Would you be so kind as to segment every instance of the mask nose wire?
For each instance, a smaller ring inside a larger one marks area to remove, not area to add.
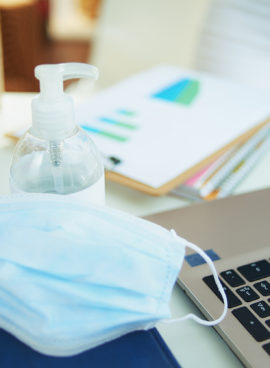
[[[171,229],[170,231],[174,239],[179,242],[182,246],[189,247],[195,251],[205,260],[213,274],[215,282],[222,297],[224,304],[224,308],[222,313],[220,317],[215,320],[210,321],[204,320],[193,314],[188,314],[182,317],[163,320],[159,322],[167,323],[174,323],[183,321],[191,319],[198,323],[202,325],[209,326],[213,326],[220,323],[225,317],[228,310],[228,303],[226,295],[220,281],[215,267],[212,260],[209,257],[203,250],[194,244],[189,242],[185,239],[178,236],[174,229]]]

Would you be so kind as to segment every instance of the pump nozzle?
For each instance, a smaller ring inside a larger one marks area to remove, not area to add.
[[[40,82],[40,93],[32,102],[32,114],[33,122],[32,133],[35,135],[48,140],[61,140],[71,133],[75,126],[74,110],[72,98],[63,92],[63,81],[65,80],[77,78],[91,78],[95,81],[98,77],[98,69],[94,66],[83,63],[64,63],[60,64],[48,64],[38,65],[35,69],[35,76]]]
[[[71,79],[82,78],[91,78],[95,81],[98,77],[98,69],[94,66],[88,64],[80,63],[64,63],[60,64],[48,64],[38,65],[35,69],[35,76],[40,82],[40,87],[41,97],[45,100],[49,100],[51,101],[63,97],[63,81]]]

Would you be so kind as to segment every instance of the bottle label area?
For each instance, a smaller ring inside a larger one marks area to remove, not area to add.
[[[99,180],[95,183],[87,188],[80,191],[69,194],[64,194],[65,197],[81,200],[92,202],[92,203],[97,204],[104,205],[105,203],[105,184],[104,173]],[[11,193],[25,193],[25,192],[18,188],[12,179],[11,177],[10,179],[10,187]],[[64,196],[61,194],[56,194],[54,195],[59,195]],[[46,193],[43,194],[46,195]]]

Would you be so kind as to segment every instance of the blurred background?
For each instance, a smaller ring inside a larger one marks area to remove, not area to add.
[[[73,61],[80,62],[88,62],[90,55],[92,35],[98,17],[101,0],[0,0],[0,12],[1,22],[3,65],[0,74],[0,80],[6,92],[34,92],[38,91],[38,81],[34,78],[33,69],[37,64],[46,63],[53,63]]]
[[[41,63],[78,62],[91,62],[100,69],[100,78],[97,87],[105,87],[133,73],[160,63],[170,63],[185,67],[191,67],[197,37],[207,9],[211,0],[146,0],[77,0],[0,0],[0,8],[2,39],[4,79],[4,89],[8,92],[38,92],[38,83],[34,76],[33,70],[36,65]]]
[[[132,74],[159,64],[170,64],[186,68],[193,68],[215,74],[257,87],[269,90],[270,80],[270,0],[123,0],[0,0],[0,14],[3,57],[0,56],[0,91],[3,84],[6,92],[38,92],[38,84],[34,77],[33,69],[39,63],[80,62],[90,62],[100,69],[100,78],[94,90],[102,89]],[[87,82],[81,81],[69,87],[81,92],[88,91]]]

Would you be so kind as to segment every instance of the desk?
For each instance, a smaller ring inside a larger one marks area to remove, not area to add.
[[[158,329],[173,353],[183,368],[192,368],[201,366],[209,368],[238,368],[243,366],[230,350],[213,328],[201,326],[191,321],[169,325],[158,323]],[[186,206],[190,204],[190,202],[172,196],[156,197],[152,197],[125,187],[115,183],[106,182],[106,197],[107,205],[116,208],[120,209],[139,216],[143,216],[163,210]],[[241,193],[270,186],[270,151],[237,189],[234,194]],[[191,312],[201,314],[195,306],[180,288],[176,285],[173,291],[171,302],[171,308],[173,316],[180,316]],[[5,194],[9,193],[9,167],[14,145],[9,145],[0,149],[0,168],[1,172],[0,189],[0,194]]]

